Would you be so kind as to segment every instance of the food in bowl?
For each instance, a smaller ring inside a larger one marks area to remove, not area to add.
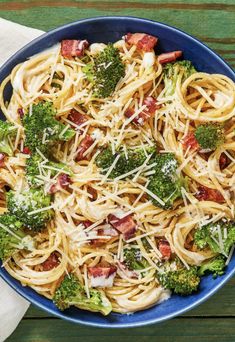
[[[1,123],[1,173],[0,257],[8,274],[53,301],[61,311],[73,306],[106,315],[111,312],[130,313],[145,309],[169,298],[172,293],[185,296],[200,290],[200,278],[210,272],[216,277],[224,273],[233,253],[235,238],[234,210],[235,126],[234,119],[235,83],[225,75],[203,73],[196,69],[190,61],[184,60],[182,50],[157,55],[154,51],[158,38],[144,33],[129,33],[114,44],[95,43],[90,45],[87,40],[66,40],[16,66],[0,86],[1,108],[7,120]],[[4,90],[10,81],[13,90],[10,102],[4,102]]]

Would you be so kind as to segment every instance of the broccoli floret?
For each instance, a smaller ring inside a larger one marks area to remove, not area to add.
[[[224,142],[224,136],[223,129],[222,125],[215,123],[209,123],[207,124],[203,124],[198,126],[196,129],[194,134],[197,141],[201,149],[207,150],[211,151],[214,150]]]
[[[12,137],[14,137],[16,134],[16,127],[11,123],[5,121],[1,121],[0,119],[0,152],[8,155],[11,156],[13,155],[13,151],[11,146],[9,142],[9,138]]]
[[[129,270],[140,270],[149,267],[149,263],[147,261],[142,255],[139,249],[131,248],[126,248],[124,251],[124,261]]]
[[[225,260],[224,256],[220,255],[218,255],[218,256],[207,261],[201,265],[198,271],[198,275],[201,276],[205,275],[207,273],[213,273],[213,277],[219,276],[224,274],[224,269],[226,265],[225,264]]]
[[[170,96],[174,94],[175,93],[176,85],[178,79],[181,78],[181,82],[183,82],[196,71],[194,67],[190,61],[185,60],[183,61],[179,61],[172,63],[167,63],[163,68],[163,77],[165,89],[165,92],[166,96]]]
[[[109,176],[109,178],[113,178],[118,177],[142,165],[145,161],[147,157],[143,149],[141,148],[134,149],[127,149],[127,160],[125,154],[122,150],[118,153],[120,156],[117,163],[112,171]],[[118,154],[113,155],[110,147],[103,149],[97,157],[95,161],[97,166],[102,169],[101,172],[106,173],[114,161]],[[155,147],[147,147],[146,150],[147,154],[152,154],[154,157],[156,151]],[[151,162],[150,160],[148,164]]]
[[[25,135],[26,137],[25,144],[30,150],[33,153],[37,152],[37,149],[41,151],[44,155],[48,155],[50,149],[56,142],[61,141],[68,141],[75,135],[75,131],[73,129],[69,128],[66,129],[66,126],[55,118],[56,113],[53,107],[51,102],[39,102],[38,104],[34,104],[31,111],[24,115],[23,120],[23,124],[25,128]]]
[[[3,261],[7,259],[13,255],[17,250],[24,249],[32,251],[34,248],[34,241],[32,237],[24,233],[23,229],[23,225],[16,217],[9,214],[4,214],[0,216],[0,259]]]
[[[93,63],[87,64],[83,69],[83,71],[86,75],[88,80],[93,84],[93,88],[94,96],[100,98],[105,98],[111,95],[115,89],[117,84],[121,78],[125,75],[125,67],[120,57],[119,52],[112,44],[108,44],[106,48],[95,58]]]
[[[200,249],[209,248],[215,253],[219,253],[227,255],[235,242],[235,222],[229,222],[217,221],[219,222],[209,224],[198,228],[195,232],[194,237],[194,242],[196,246]]]
[[[26,176],[28,181],[30,185],[35,186],[39,186],[43,184],[44,183],[42,179],[40,177],[40,173],[44,174],[50,172],[51,177],[53,177],[60,171],[68,174],[71,175],[71,171],[69,167],[63,163],[49,161],[45,162],[39,154],[35,154],[26,160]]]
[[[164,203],[164,205],[160,203],[155,199],[150,196],[154,205],[167,209],[172,208],[173,204],[176,199],[181,197],[181,189],[184,184],[184,180],[176,174],[176,170],[178,166],[178,162],[177,161],[172,153],[164,153],[160,154],[157,154],[154,160],[156,163],[155,169],[155,173],[150,177],[150,181],[148,185],[148,189],[154,194],[161,199]]]
[[[32,214],[30,213],[50,206],[51,200],[51,196],[45,195],[42,189],[37,189],[31,188],[20,193],[19,193],[12,190],[7,193],[7,204],[8,210],[11,214],[16,216],[26,227],[35,231],[38,231],[44,228],[46,225],[52,218],[54,214],[52,209],[43,210]]]
[[[203,249],[209,247],[213,252],[217,253],[221,252],[220,251],[218,244],[211,238],[211,230],[210,232],[211,225],[205,225],[207,226],[203,226],[196,230],[194,236],[194,242],[196,246],[200,249]]]
[[[182,295],[182,296],[189,295],[193,292],[197,291],[200,283],[200,278],[197,273],[197,267],[193,266],[188,269],[182,268],[176,270],[172,270],[160,272],[157,273],[157,278],[159,282],[163,287],[172,291],[177,294]]]
[[[63,311],[71,306],[75,306],[81,309],[95,312],[99,312],[103,314],[103,315],[107,315],[111,312],[112,308],[111,304],[103,292],[103,291],[93,289],[89,289],[90,294],[90,298],[88,298],[84,288],[80,283],[76,276],[72,274],[66,276],[59,287],[57,289],[53,298],[53,301],[58,308]]]

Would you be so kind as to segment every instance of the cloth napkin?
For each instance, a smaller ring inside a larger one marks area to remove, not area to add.
[[[0,278],[0,342],[3,342],[15,329],[27,310],[29,306],[29,302],[24,299],[19,295],[12,289]],[[16,23],[10,22],[4,19],[0,18],[0,66],[13,54],[22,47],[29,42],[43,33],[43,31],[38,30],[23,26]]]

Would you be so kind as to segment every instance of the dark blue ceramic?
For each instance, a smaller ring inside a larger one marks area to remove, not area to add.
[[[19,51],[4,64],[0,70],[0,82],[9,74],[15,65],[25,60],[29,57],[43,50],[64,39],[86,39],[90,42],[113,42],[119,40],[126,32],[144,32],[158,37],[159,41],[157,47],[157,52],[163,52],[175,50],[183,50],[185,59],[190,59],[199,71],[205,71],[211,73],[221,73],[228,76],[235,81],[235,75],[231,68],[222,59],[206,46],[196,39],[177,29],[164,24],[148,20],[130,17],[98,17],[96,18],[86,19],[75,22],[56,29],[39,37]],[[161,322],[186,312],[203,302],[225,284],[234,273],[235,269],[235,255],[227,268],[226,274],[214,280],[211,276],[204,277],[201,283],[200,292],[187,297],[172,296],[169,300],[164,302],[149,309],[129,315],[111,314],[107,317],[97,314],[76,309],[70,309],[63,312],[58,311],[51,301],[41,296],[31,289],[27,287],[22,287],[20,283],[14,279],[1,267],[0,274],[16,291],[34,304],[48,312],[62,318],[76,323],[80,323],[93,326],[111,328],[134,327]],[[6,91],[6,99],[10,97],[10,87]]]

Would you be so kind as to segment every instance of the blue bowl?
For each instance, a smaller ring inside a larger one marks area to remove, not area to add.
[[[184,58],[191,60],[198,70],[213,73],[220,73],[229,77],[235,82],[235,74],[225,61],[206,46],[196,39],[177,29],[164,24],[144,19],[129,17],[98,17],[89,19],[82,20],[63,26],[43,35],[27,45],[19,51],[4,64],[0,70],[0,82],[9,74],[14,66],[19,63],[24,61],[29,57],[50,47],[63,39],[86,39],[90,42],[115,42],[128,32],[144,32],[158,37],[159,39],[156,50],[158,53],[175,50],[182,50],[184,53]],[[200,292],[187,297],[181,297],[174,295],[168,300],[149,309],[129,315],[122,315],[113,313],[106,317],[90,312],[80,310],[75,308],[60,312],[51,301],[38,294],[29,287],[23,287],[18,281],[14,279],[2,268],[0,268],[0,275],[11,287],[28,300],[40,308],[63,319],[76,323],[80,323],[92,326],[111,328],[136,327],[161,322],[176,316],[182,314],[203,302],[223,286],[234,273],[235,269],[235,257],[234,255],[227,268],[226,274],[214,280],[210,275],[203,278],[200,287]],[[11,94],[11,87],[7,87],[5,97],[7,100]]]

